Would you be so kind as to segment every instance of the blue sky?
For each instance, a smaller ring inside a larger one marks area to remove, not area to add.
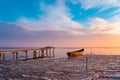
[[[61,6],[65,6],[65,8],[67,8],[69,14],[72,15],[72,20],[79,21],[77,22],[81,21],[83,22],[89,19],[90,18],[95,17],[108,18],[112,15],[108,13],[111,13],[120,9],[119,8],[118,6],[113,7],[109,6],[107,6],[109,7],[102,11],[100,11],[104,6],[105,8],[105,5],[101,6],[101,5],[90,7],[89,8],[89,4],[87,5],[84,3],[85,1],[83,2],[83,4],[81,0],[1,0],[0,3],[0,20],[3,21],[15,22],[17,20],[21,17],[24,17],[30,19],[40,19],[40,17],[46,14],[44,10],[42,10],[42,5],[43,3],[44,7],[48,7],[49,9],[48,5],[50,6],[54,6],[54,7],[58,5],[60,5],[55,3],[60,2],[61,2]],[[91,1],[91,5],[92,3],[93,0]],[[109,0],[107,1],[111,2]],[[85,7],[83,6],[87,6],[86,7]],[[109,3],[107,4],[109,5]],[[95,5],[94,3],[93,5]],[[88,9],[87,7],[88,6]]]
[[[36,16],[42,12],[40,12],[39,3],[41,1],[37,0],[0,0],[0,19],[1,21],[5,21],[14,22],[22,16],[26,17],[27,18],[35,18],[35,19],[39,16]]]
[[[34,44],[38,44],[37,46],[41,45],[37,43],[42,43],[42,45],[48,45],[47,44],[51,45],[55,44],[55,46],[62,46],[59,44],[68,42],[67,44],[71,43],[71,45],[75,46],[75,45],[79,46],[82,45],[84,46],[83,42],[89,43],[85,45],[90,47],[89,41],[90,41],[97,46],[103,46],[99,44],[98,45],[92,40],[97,40],[102,39],[103,41],[103,36],[108,36],[108,39],[114,37],[113,43],[115,43],[119,41],[117,37],[119,37],[120,33],[120,18],[119,20],[120,14],[120,1],[118,0],[0,0],[0,37],[1,35],[0,44],[3,46],[8,46],[9,44],[15,46],[18,44],[21,46],[25,46],[19,44],[24,43],[29,44],[29,46],[30,46]],[[107,43],[106,45],[107,47],[111,44]],[[105,41],[102,43],[104,43],[109,41]],[[75,38],[71,40],[70,41],[71,38]],[[76,44],[80,43],[79,44],[79,45]],[[55,43],[60,43],[58,44]]]
[[[46,14],[47,14],[43,9],[42,7],[46,7],[49,8],[49,6],[58,7],[58,5],[60,6],[64,6],[67,10],[70,15],[72,15],[72,18],[71,19],[78,22],[83,22],[90,19],[94,17],[98,17],[100,18],[107,19],[115,15],[114,14],[114,12],[118,11],[120,6],[118,5],[114,6],[110,6],[112,5],[112,1],[114,3],[120,2],[117,0],[110,1],[108,0],[106,2],[102,1],[101,0],[99,4],[99,0],[93,0],[90,2],[86,0],[85,1],[79,0],[1,0],[0,3],[0,19],[1,21],[16,22],[19,18],[24,17],[30,19],[41,19],[39,18]],[[113,14],[111,14],[112,12]]]

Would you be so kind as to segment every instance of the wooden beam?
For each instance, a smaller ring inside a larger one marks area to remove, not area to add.
[[[41,52],[41,56],[43,59],[44,55],[44,49],[42,49]]]
[[[37,54],[36,56],[37,53],[35,49],[33,52],[33,59],[37,58]]]
[[[0,52],[0,61],[2,58],[2,54]]]
[[[40,58],[41,54],[40,56],[40,50],[38,50],[39,56]]]
[[[46,56],[47,57],[55,57],[54,51],[54,47],[46,47],[42,48],[30,49],[25,49],[21,50],[23,49],[19,50],[0,50],[0,59],[3,60],[1,59],[5,60],[5,54],[6,54],[10,53],[12,56],[11,60],[12,59],[18,59],[19,56],[17,56],[21,53],[25,53],[25,56],[24,54],[26,61],[28,58],[28,52],[33,52],[33,58],[42,57],[44,58]],[[39,53],[37,56],[37,51]],[[20,53],[19,54],[19,52],[20,52]],[[46,54],[47,55],[45,55],[45,54]]]
[[[51,47],[49,50],[49,55],[51,58]]]
[[[13,54],[13,61],[15,58],[15,52],[11,53]]]
[[[5,60],[5,53],[3,53],[3,60]]]
[[[16,61],[18,58],[18,52],[16,52]]]
[[[53,57],[55,57],[54,51],[54,47],[53,50]]]
[[[28,59],[27,56],[27,49],[25,52],[25,59],[27,60]]]
[[[46,49],[46,57],[48,57],[48,49]]]

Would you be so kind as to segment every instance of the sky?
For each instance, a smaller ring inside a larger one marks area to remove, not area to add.
[[[120,0],[0,0],[0,47],[40,47],[45,46],[64,47],[120,47]]]

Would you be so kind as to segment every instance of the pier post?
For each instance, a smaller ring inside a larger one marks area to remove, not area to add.
[[[49,50],[49,55],[51,58],[51,47]]]
[[[38,50],[39,56],[40,59],[40,50]]]
[[[27,51],[25,51],[26,56],[25,57],[26,61],[28,59],[27,56]]]
[[[34,51],[33,52],[33,59],[37,58],[36,52],[37,54],[36,50]]]
[[[18,58],[18,52],[16,52],[16,61]]]
[[[0,59],[1,61],[1,57],[2,57],[0,52]]]
[[[15,58],[15,52],[13,52],[13,61]]]
[[[3,60],[5,60],[5,53],[3,53]]]
[[[53,50],[53,57],[55,57],[54,51],[54,47]]]
[[[43,59],[44,55],[44,49],[42,49],[41,52],[41,56]]]
[[[48,57],[48,49],[46,47],[46,57]]]
[[[88,57],[86,57],[86,72],[88,75]]]

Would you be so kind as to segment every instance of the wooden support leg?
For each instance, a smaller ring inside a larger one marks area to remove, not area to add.
[[[39,51],[39,59],[40,57],[40,49]]]
[[[13,61],[15,58],[15,52],[13,52]]]
[[[25,57],[26,61],[28,59],[27,56],[27,51],[25,51],[26,56]]]
[[[44,50],[42,48],[41,55],[42,59],[44,56]]]
[[[3,60],[5,60],[5,54],[3,52]]]
[[[16,52],[16,60],[18,60],[18,52]]]
[[[46,57],[48,57],[48,49],[46,49]]]
[[[53,57],[55,57],[54,51],[54,47],[53,50]]]
[[[86,57],[86,72],[88,75],[88,57]]]
[[[33,59],[37,58],[37,57],[36,53],[38,52],[34,51],[33,52]]]
[[[1,61],[1,57],[2,57],[0,52],[0,59]]]
[[[49,55],[51,58],[51,49],[49,49]]]

